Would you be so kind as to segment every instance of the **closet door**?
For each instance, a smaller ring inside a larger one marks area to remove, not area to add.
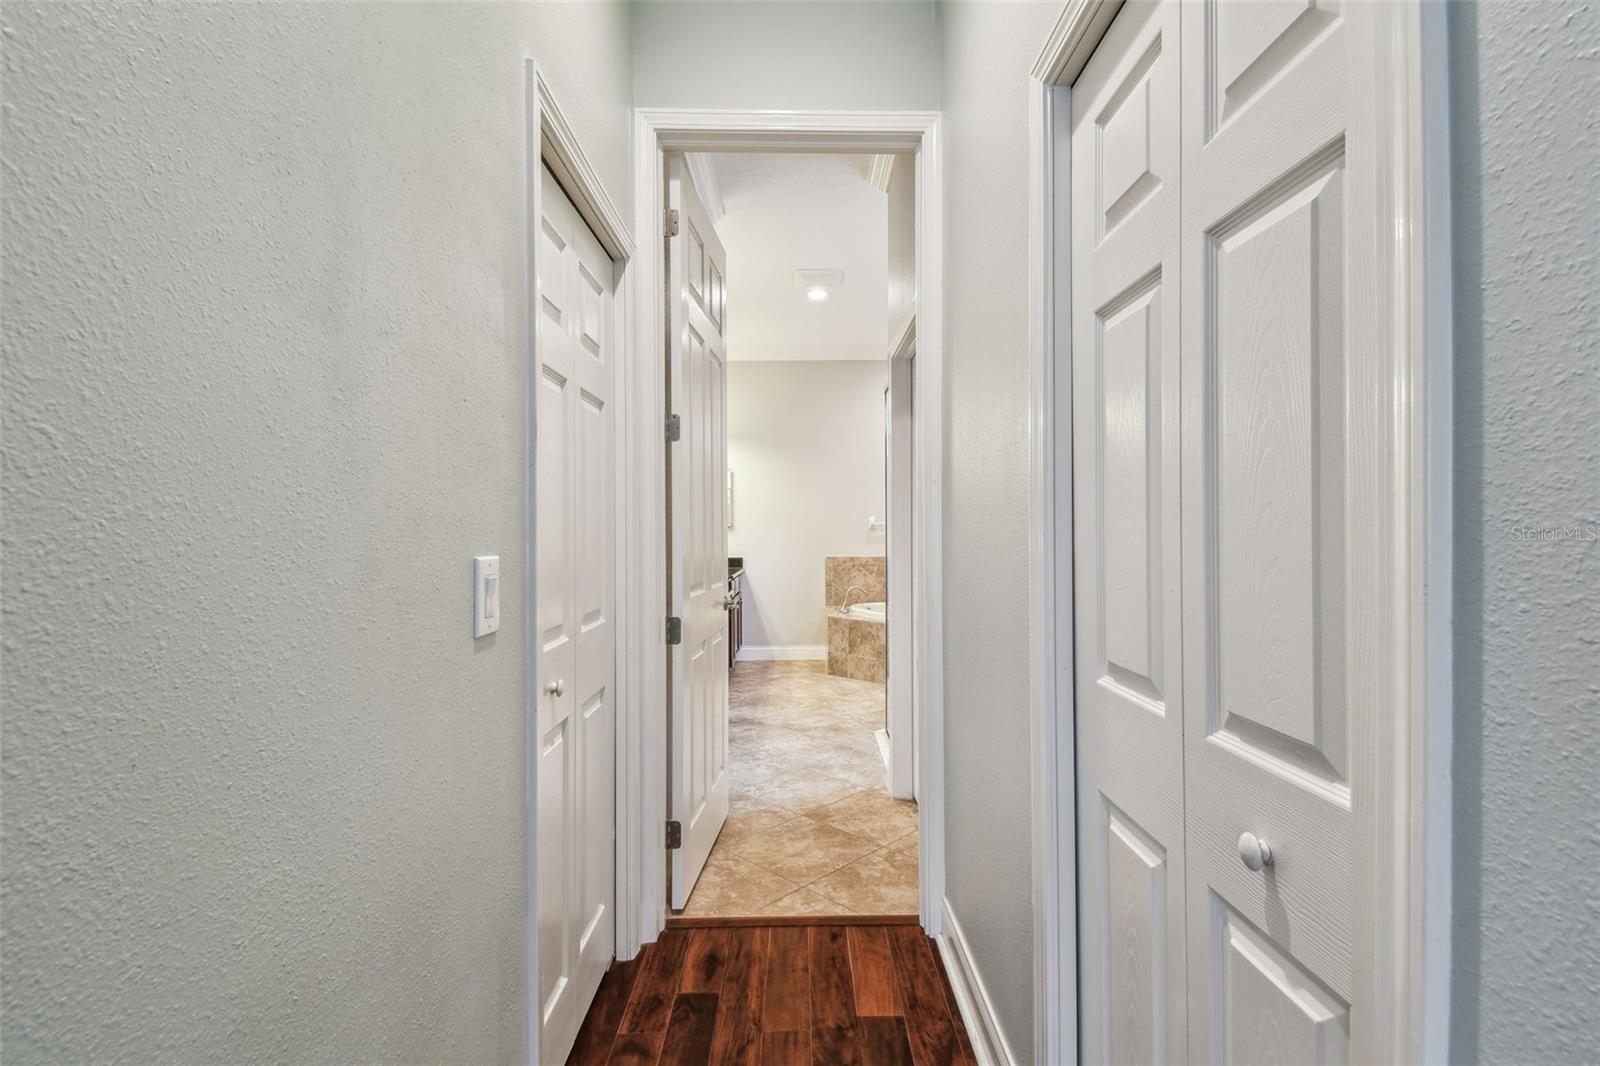
[[[1378,547],[1394,484],[1384,453],[1395,411],[1382,381],[1388,342],[1370,293],[1382,223],[1373,199],[1381,181],[1361,124],[1365,30],[1387,5],[1285,0],[1247,4],[1208,0],[1183,7],[1183,567],[1190,1057],[1195,1061],[1330,1063],[1365,1059],[1358,1037],[1363,1021],[1354,993],[1383,994],[1352,960],[1364,956],[1355,927],[1357,818],[1371,803],[1373,721],[1391,710],[1381,662],[1390,561]],[[1270,846],[1272,863],[1260,861],[1259,840]]]
[[[611,309],[613,265],[551,173],[541,169],[537,343],[536,475],[539,674],[539,853],[538,926],[542,1058],[561,1062],[569,1049],[613,953],[615,743],[613,490]]]
[[[1073,478],[1076,618],[1081,1054],[1084,1062],[1153,1063],[1183,1060],[1186,1053],[1183,744],[1180,575],[1179,396],[1179,2],[1125,4],[1071,93]]]

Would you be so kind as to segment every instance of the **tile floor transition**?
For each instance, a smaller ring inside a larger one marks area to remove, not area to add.
[[[822,662],[740,662],[730,677],[730,771],[732,778],[730,815],[683,913],[684,917],[739,917],[776,915],[913,914],[918,910],[916,804],[889,798],[884,784],[885,770],[874,733],[883,723],[885,690],[883,685],[828,675]]]

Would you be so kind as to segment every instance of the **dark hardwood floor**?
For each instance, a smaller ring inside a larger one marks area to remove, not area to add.
[[[933,942],[915,925],[787,925],[669,929],[635,959],[613,964],[602,983],[568,1060],[569,1064],[772,1064],[907,1064],[911,1066],[974,1065],[973,1049],[958,1014],[945,971]]]

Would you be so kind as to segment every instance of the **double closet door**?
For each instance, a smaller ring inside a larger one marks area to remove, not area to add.
[[[1355,58],[1383,4],[1129,1],[1070,91],[1071,292],[1081,1047],[1084,1062],[1343,1062],[1362,1057],[1370,1006],[1382,992],[1358,960],[1373,957],[1356,871],[1384,854],[1370,825],[1376,721],[1397,711],[1372,670],[1387,561],[1352,516],[1391,484],[1382,448],[1394,416],[1368,387],[1384,366],[1383,315],[1359,277],[1382,236],[1374,158]]]
[[[539,1011],[542,1061],[563,1062],[613,953],[615,744],[614,643],[614,472],[612,388],[615,351],[612,321],[614,265],[553,176],[542,168],[537,254],[535,458],[537,569],[537,754]]]

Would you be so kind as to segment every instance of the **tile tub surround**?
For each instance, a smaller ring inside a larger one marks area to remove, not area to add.
[[[828,673],[883,685],[886,677],[886,622],[849,617],[842,611],[851,586],[861,586],[866,592],[857,591],[850,599],[851,603],[887,601],[886,556],[825,557],[825,600],[828,618]]]
[[[887,796],[883,762],[873,733],[883,722],[882,687],[826,673],[821,662],[749,661],[730,677],[730,771],[732,782],[730,814],[683,914],[692,917],[738,917],[780,915],[915,914],[918,904],[916,806]]]
[[[827,669],[830,674],[883,685],[886,678],[886,625],[885,621],[848,616],[842,609],[830,607],[828,611],[828,646]]]
[[[825,605],[830,608],[843,606],[850,586],[859,585],[866,589],[866,593],[857,592],[852,602],[883,602],[887,600],[886,556],[830,556],[824,558]]]

